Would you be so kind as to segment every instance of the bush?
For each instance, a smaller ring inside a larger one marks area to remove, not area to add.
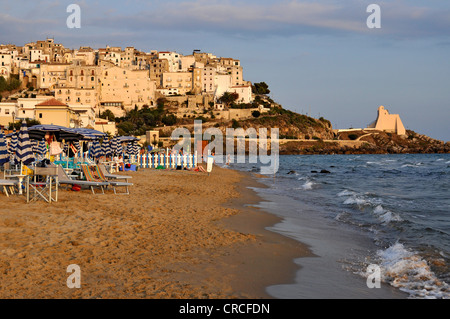
[[[253,111],[252,114],[253,117],[257,118],[261,115],[260,111]]]

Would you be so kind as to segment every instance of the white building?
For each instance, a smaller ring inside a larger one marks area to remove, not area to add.
[[[9,78],[11,72],[12,56],[11,54],[7,53],[1,53],[0,56],[0,76],[2,76],[6,79]]]

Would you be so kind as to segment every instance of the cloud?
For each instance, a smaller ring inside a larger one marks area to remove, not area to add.
[[[138,0],[118,1],[113,0],[79,1],[82,15],[82,29],[69,32],[65,24],[67,16],[66,7],[67,2],[47,0],[38,4],[31,4],[27,6],[8,4],[0,15],[0,27],[2,34],[0,41],[15,39],[29,41],[35,37],[45,35],[49,32],[66,34],[76,37],[85,36],[86,40],[102,37],[112,39],[111,34],[128,34],[135,38],[143,38],[147,35],[157,33],[169,37],[175,34],[189,35],[204,34],[214,37],[233,37],[243,39],[265,38],[273,36],[286,37],[302,35],[322,35],[331,36],[354,35],[380,36],[392,39],[427,38],[437,36],[443,37],[443,42],[449,37],[450,23],[450,9],[434,7],[432,2],[417,5],[405,0],[389,1],[380,1],[382,29],[367,29],[366,20],[370,13],[366,13],[366,8],[374,0],[349,0],[345,1],[329,0],[318,1],[288,0],[283,1],[261,0],[238,1],[198,0],[167,1],[155,0],[150,2]]]
[[[334,1],[301,1],[297,0],[277,2],[235,3],[228,1],[218,1],[194,0],[196,1],[168,2],[154,6],[149,9],[144,8],[138,12],[94,17],[88,21],[93,25],[124,28],[137,30],[175,30],[188,32],[195,31],[204,31],[212,33],[240,34],[244,34],[250,37],[259,36],[303,34],[371,34],[374,30],[367,29],[366,20],[369,15],[366,11],[367,5],[374,1],[365,1],[355,0],[342,2]],[[382,10],[382,27],[377,34],[401,37],[421,37],[439,35],[447,36],[450,28],[450,11],[426,6],[413,6],[403,1],[379,2]]]

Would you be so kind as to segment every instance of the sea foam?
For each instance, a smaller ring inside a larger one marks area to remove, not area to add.
[[[426,260],[416,253],[407,249],[400,243],[396,243],[384,250],[379,250],[376,255],[382,260],[380,265],[381,270],[382,280],[403,291],[407,292],[411,298],[449,298],[450,294],[449,285],[442,281],[438,280],[436,276],[432,271]]]

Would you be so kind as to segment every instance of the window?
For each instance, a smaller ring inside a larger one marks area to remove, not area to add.
[[[42,118],[42,113],[39,113],[39,118]]]
[[[91,81],[94,81],[94,77],[91,77]]]
[[[10,114],[9,109],[5,109],[5,113],[6,115]]]

